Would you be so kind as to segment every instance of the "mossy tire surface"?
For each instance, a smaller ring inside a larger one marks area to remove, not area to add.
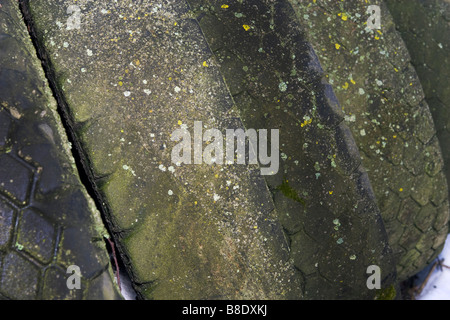
[[[385,3],[381,1],[349,1],[343,2],[319,0],[313,3],[293,0],[292,4],[305,31],[315,50],[340,103],[346,124],[350,127],[362,157],[362,164],[367,170],[389,237],[389,241],[396,259],[399,279],[403,280],[414,275],[434,260],[442,250],[448,233],[449,205],[443,153],[449,154],[436,135],[436,127],[425,96],[422,84],[417,73],[408,50]],[[380,7],[381,29],[370,29],[366,23],[371,13],[367,12],[369,4]],[[430,47],[429,54],[435,51]]]
[[[367,174],[360,165],[359,154],[349,129],[343,124],[337,100],[330,85],[323,78],[323,72],[311,46],[303,37],[291,7],[284,1],[276,5],[266,1],[246,1],[241,8],[249,15],[255,15],[251,8],[271,11],[276,22],[267,16],[256,17],[267,34],[264,40],[266,62],[261,56],[255,39],[262,39],[259,33],[249,39],[251,23],[243,22],[236,30],[243,35],[235,45],[249,46],[247,70],[243,69],[243,77],[251,77],[245,88],[229,77],[205,25],[197,1],[144,1],[138,6],[131,6],[132,1],[106,4],[80,1],[81,23],[79,28],[66,28],[68,1],[62,1],[60,7],[48,0],[22,2],[48,75],[82,157],[83,164],[129,272],[135,288],[141,298],[156,299],[314,299],[373,299],[378,295],[366,286],[367,267],[374,264],[381,267],[383,288],[396,287],[396,272],[384,227]],[[285,145],[279,174],[264,179],[260,174],[260,165],[238,166],[179,165],[172,163],[170,150],[175,146],[169,135],[177,128],[192,129],[201,120],[203,128],[230,129],[280,129],[286,139],[279,142]],[[208,6],[218,10],[233,9],[237,4],[223,5],[212,1]],[[295,64],[296,77],[286,70],[286,61]],[[260,106],[268,110],[253,118],[252,109]],[[273,73],[282,75],[282,79],[274,81]],[[267,96],[261,95],[261,87],[269,90]],[[289,112],[277,108],[279,101]],[[297,58],[286,55],[291,49]],[[227,40],[237,40],[234,35]]]
[[[278,216],[287,234],[290,245],[290,253],[295,265],[305,277],[306,298],[319,299],[328,297],[343,298],[355,298],[365,292],[370,296],[361,277],[350,276],[359,273],[372,261],[381,262],[387,284],[395,277],[388,245],[384,240],[384,228],[367,175],[361,164],[360,156],[354,139],[348,127],[344,123],[338,100],[326,78],[316,54],[305,35],[289,1],[247,1],[233,3],[225,6],[219,1],[205,1],[191,0],[190,4],[217,59],[222,73],[246,127],[253,128],[278,128],[280,132],[280,148],[281,158],[280,169],[276,175],[264,177],[273,197]],[[378,248],[370,254],[365,248]]]
[[[440,143],[444,161],[444,171],[447,178],[447,184],[450,180],[450,133],[450,70],[449,66],[450,62],[450,3],[446,1],[429,0],[416,2],[410,1],[391,1],[386,2],[395,22],[397,29],[401,35],[411,55],[411,62],[414,66],[424,89],[425,97],[430,109],[436,128],[436,135]]]
[[[71,136],[93,193],[116,242],[139,298],[160,299],[362,299],[395,298],[397,282],[415,274],[439,254],[448,232],[449,205],[447,183],[441,147],[446,126],[434,107],[437,136],[428,101],[442,100],[445,90],[434,100],[427,100],[412,61],[383,1],[369,1],[382,7],[382,30],[368,30],[363,23],[365,4],[357,3],[252,0],[229,3],[199,0],[146,2],[134,7],[131,1],[109,4],[63,1],[59,7],[49,0],[20,2],[61,112],[59,115],[15,2],[9,0],[2,9],[7,32],[0,37],[3,44],[0,95],[0,211],[4,227],[0,236],[0,294],[6,298],[117,298],[102,237],[106,235],[94,205],[79,181],[63,130]],[[202,129],[278,129],[280,133],[280,162],[275,175],[261,176],[261,166],[186,165],[173,163],[171,134]],[[65,279],[62,272],[69,263],[80,264],[86,290],[66,292],[64,280],[54,284],[53,279]],[[381,266],[383,291],[375,292],[366,288],[367,266]],[[11,269],[19,265],[30,288],[18,291],[11,288]],[[88,247],[88,254],[78,256],[80,250]],[[52,206],[65,209],[58,215]],[[58,121],[62,115],[66,128]]]

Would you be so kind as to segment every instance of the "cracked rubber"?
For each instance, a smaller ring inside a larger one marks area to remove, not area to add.
[[[288,21],[276,20],[275,32],[268,35],[265,49],[268,66],[258,55],[255,39],[244,34],[237,44],[249,50],[247,71],[242,75],[252,80],[251,84],[232,83],[217,52],[205,26],[200,26],[205,20],[192,12],[184,1],[143,1],[133,8],[131,0],[106,5],[89,1],[78,1],[82,13],[80,29],[66,30],[67,9],[71,1],[62,1],[60,7],[48,0],[24,1],[24,6],[49,77],[65,114],[65,120],[76,138],[76,148],[82,151],[84,167],[91,180],[129,271],[134,287],[142,299],[299,299],[303,298],[344,299],[394,298],[396,294],[395,268],[384,228],[367,175],[361,167],[357,149],[348,128],[343,124],[337,101],[330,86],[322,78],[322,71],[314,53],[299,31],[292,9],[284,2],[269,10]],[[281,173],[263,180],[257,166],[178,165],[171,163],[170,152],[175,144],[170,139],[170,133],[182,126],[192,130],[194,121],[202,121],[205,128],[269,128],[280,128],[286,138]],[[299,56],[294,61],[298,74],[305,80],[283,84],[259,67],[286,75],[285,61],[292,58],[279,48],[284,41]],[[368,290],[366,269],[373,264],[381,266],[383,290]],[[261,28],[270,32],[270,17],[260,18]],[[258,119],[251,118],[254,107],[267,109]],[[267,7],[264,1],[249,1],[252,7],[242,6],[249,14],[253,5]],[[300,105],[290,106],[294,97],[303,99]],[[267,98],[263,95],[262,88],[269,90]],[[292,106],[290,113],[283,110]]]
[[[385,4],[379,1],[347,1],[343,2],[319,0],[314,2],[292,0],[293,5],[331,83],[345,115],[345,121],[351,129],[362,157],[362,164],[367,169],[389,237],[389,242],[395,254],[399,279],[403,280],[417,273],[433,260],[441,251],[448,233],[449,210],[447,184],[443,166],[443,160],[432,117],[419,80],[406,47],[395,27],[393,20]],[[370,30],[364,26],[369,16],[366,12],[368,4],[380,5],[382,15],[382,30]]]
[[[18,1],[3,0],[0,9],[0,236],[0,299],[119,299],[120,295],[113,280],[107,251],[102,238],[104,234],[101,218],[79,179],[66,135],[59,118],[56,105],[19,9]],[[79,265],[81,273],[81,289],[69,289],[65,283],[69,276],[66,272],[70,265]]]

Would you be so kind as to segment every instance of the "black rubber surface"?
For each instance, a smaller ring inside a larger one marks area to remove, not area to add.
[[[120,298],[112,277],[108,254],[102,237],[106,235],[99,215],[79,179],[66,135],[60,121],[55,102],[32,44],[17,1],[2,1],[0,11],[0,197],[0,297],[10,299],[115,299]],[[81,289],[69,289],[66,282],[72,272],[66,273],[70,265],[79,266],[81,273]]]

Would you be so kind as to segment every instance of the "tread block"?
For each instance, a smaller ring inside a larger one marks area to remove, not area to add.
[[[6,154],[0,154],[0,191],[4,192],[14,200],[19,202],[21,204],[25,204],[29,197],[31,186],[33,183],[33,172],[23,164],[16,159]]]

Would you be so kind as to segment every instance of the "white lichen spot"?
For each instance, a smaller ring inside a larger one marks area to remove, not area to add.
[[[22,115],[16,108],[12,107],[10,107],[10,111],[9,109],[11,115],[16,119],[19,119],[23,116]]]
[[[129,170],[129,166],[128,165],[124,165],[121,167],[125,170]]]
[[[214,193],[213,198],[214,202],[218,201],[218,200],[222,198],[218,195],[219,194]]]
[[[321,169],[320,164],[317,162],[316,161],[314,167],[316,171],[320,171]]]
[[[81,68],[81,72],[85,73],[87,71],[86,68]]]
[[[356,117],[355,115],[351,115],[351,116],[346,115],[344,116],[345,120],[345,121],[350,122],[356,122]]]
[[[173,195],[173,191],[172,190],[168,190],[168,195],[171,196]]]
[[[330,161],[331,161],[331,166],[334,168],[338,167],[337,166],[335,161],[333,157]]]
[[[366,133],[364,129],[361,129],[360,132],[361,137],[362,136],[366,136]]]
[[[175,168],[173,166],[169,166],[168,169],[169,172],[174,173],[175,172]]]
[[[177,86],[174,88],[174,90],[177,94],[178,93],[181,91],[181,88]]]
[[[151,90],[147,89],[145,89],[142,91],[148,95],[152,94],[151,93]]]
[[[93,54],[92,50],[88,49],[87,50],[87,54],[88,56],[92,56]]]
[[[359,93],[360,95],[364,95],[365,93],[364,89],[363,88],[359,88]]]
[[[165,172],[166,171],[166,167],[165,166],[161,164],[161,166],[160,164],[158,168],[162,171]]]
[[[124,94],[125,97],[129,97],[131,94],[131,92],[129,91],[125,91]]]
[[[333,219],[333,224],[335,225],[334,229],[337,231],[338,231],[340,226],[341,226],[341,224],[339,220],[340,219],[335,219],[334,221]]]
[[[69,47],[69,43],[68,42],[64,42],[63,45],[66,49],[67,48]]]
[[[287,83],[285,82],[281,82],[279,85],[279,89],[281,92],[285,92],[287,89]]]
[[[350,260],[356,260],[356,255],[351,255],[350,258]]]

